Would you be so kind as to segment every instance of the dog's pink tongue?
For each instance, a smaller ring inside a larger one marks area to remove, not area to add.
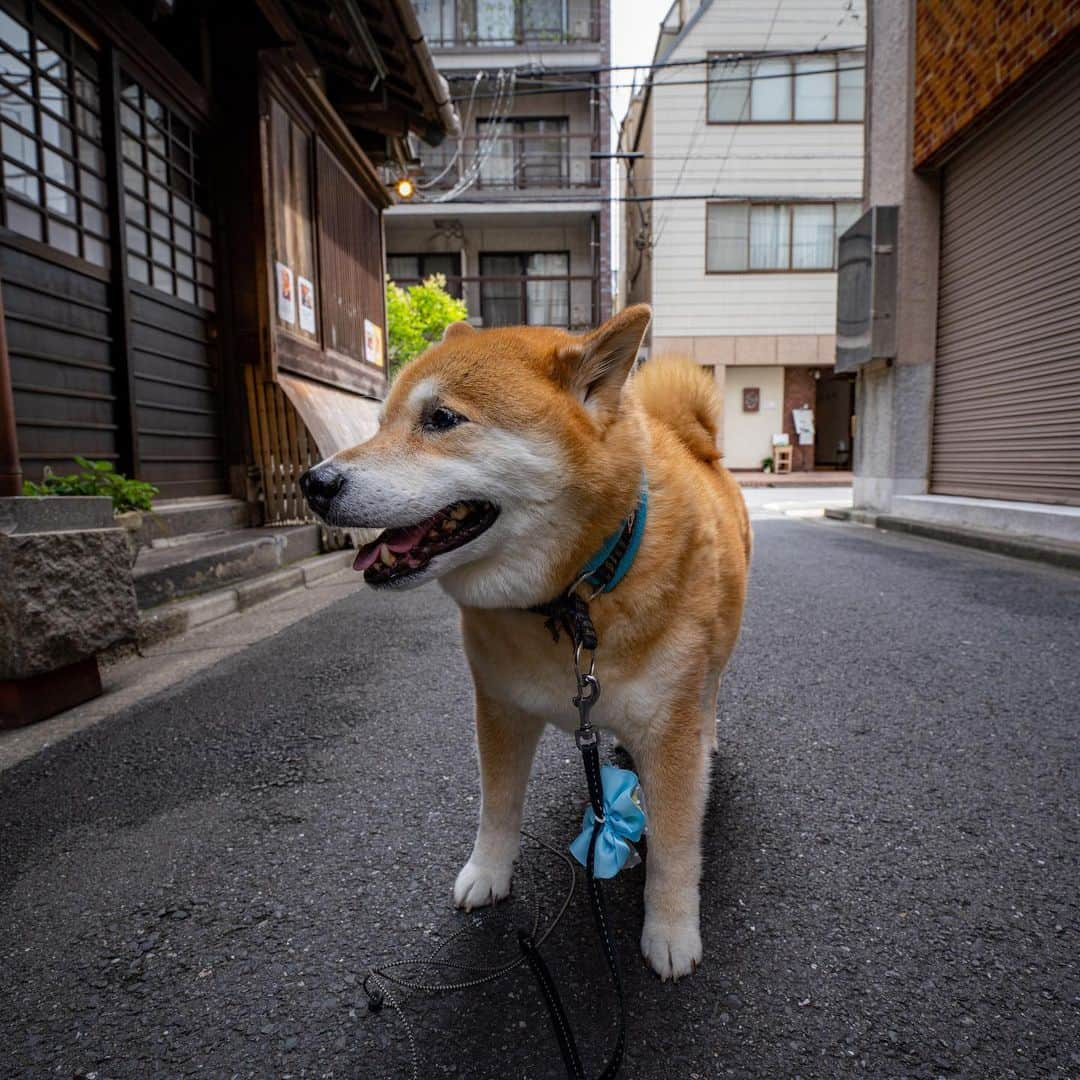
[[[425,535],[428,526],[425,522],[414,526],[385,531],[375,540],[359,549],[354,562],[354,570],[362,572],[375,563],[379,556],[381,548],[384,544],[392,553],[399,554],[407,552]]]
[[[353,566],[355,571],[362,572],[372,565],[378,558],[382,542],[380,538],[372,542],[363,546],[358,550]]]
[[[415,526],[389,532],[384,535],[382,542],[386,543],[388,549],[396,554],[403,553],[410,550],[425,533],[428,527],[426,523],[422,523]]]

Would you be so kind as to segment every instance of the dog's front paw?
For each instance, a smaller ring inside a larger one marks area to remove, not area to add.
[[[458,874],[454,887],[454,905],[469,911],[475,908],[492,904],[509,895],[512,872],[512,862],[502,866],[494,867],[484,866],[470,859]]]
[[[695,971],[702,959],[702,946],[697,919],[674,923],[664,923],[646,918],[641,940],[642,954],[655,972],[665,981],[669,979],[676,980]]]

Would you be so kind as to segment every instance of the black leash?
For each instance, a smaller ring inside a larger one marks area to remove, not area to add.
[[[580,715],[575,741],[581,753],[594,820],[585,867],[590,905],[614,986],[618,1009],[618,1029],[611,1056],[595,1080],[612,1080],[618,1074],[625,1051],[626,1033],[625,996],[600,881],[594,874],[595,847],[605,822],[598,736],[589,718],[601,690],[595,671],[595,654],[599,639],[589,611],[589,601],[618,582],[625,570],[622,561],[636,549],[635,526],[639,516],[644,524],[645,490],[641,499],[605,552],[563,593],[550,602],[529,609],[542,615],[556,643],[564,632],[571,641],[577,692],[572,700]],[[549,1014],[569,1080],[588,1080],[565,1008],[540,949],[566,912],[573,895],[575,872],[569,857],[523,830],[521,834],[563,860],[570,872],[569,891],[555,917],[542,927],[538,900],[531,930],[518,930],[519,955],[514,960],[484,968],[453,962],[444,957],[444,950],[468,930],[465,926],[423,959],[397,961],[371,968],[362,985],[372,1012],[389,1004],[404,1026],[409,1043],[413,1080],[420,1080],[419,1059],[415,1037],[391,985],[410,991],[442,992],[469,988],[499,979],[523,963],[533,972]],[[576,591],[583,584],[595,590],[587,600]],[[591,656],[587,672],[580,669],[583,651]],[[467,976],[457,980],[447,977],[451,971]],[[474,913],[473,920],[479,926],[481,918]]]
[[[371,967],[363,980],[362,989],[368,1000],[369,1011],[377,1013],[387,1006],[395,1013],[408,1041],[410,1063],[409,1080],[422,1080],[420,1057],[415,1033],[404,1008],[405,998],[412,993],[444,993],[476,988],[503,978],[528,962],[520,948],[493,963],[469,963],[455,957],[454,949],[475,931],[514,920],[510,905],[500,904],[470,914],[465,924],[423,956],[395,960]],[[526,936],[537,949],[550,937],[568,911],[574,895],[576,882],[575,864],[567,853],[523,829],[522,837],[562,864],[566,872],[566,891],[556,911],[544,920],[541,908],[541,890],[532,880],[530,862],[523,844],[517,867],[516,893],[519,901],[526,904],[529,896],[533,898],[533,911],[529,930],[518,930],[518,937]]]
[[[605,822],[598,737],[588,717],[600,694],[600,685],[595,673],[596,631],[589,614],[588,602],[574,591],[569,591],[553,601],[534,609],[548,617],[547,625],[557,643],[560,629],[566,631],[574,650],[574,667],[577,689],[573,702],[579,713],[579,726],[575,734],[575,742],[581,752],[594,819],[586,865],[586,878],[591,908],[616,993],[618,1009],[618,1030],[612,1054],[597,1080],[611,1080],[618,1074],[625,1048],[625,997],[613,939],[609,929],[602,887],[594,872],[595,846]],[[520,947],[540,987],[570,1080],[588,1080],[566,1012],[549,970],[536,945],[523,931],[519,937]],[[588,672],[581,672],[580,661],[583,650],[591,655]]]

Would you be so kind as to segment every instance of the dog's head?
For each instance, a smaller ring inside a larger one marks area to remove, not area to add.
[[[480,607],[523,606],[549,599],[620,519],[637,488],[643,453],[638,414],[621,393],[651,316],[643,304],[626,310],[583,337],[544,327],[475,330],[462,322],[449,327],[443,339],[401,370],[382,409],[379,430],[370,441],[335,454],[306,473],[300,483],[312,510],[330,526],[385,529],[376,541],[360,549],[355,564],[372,587],[409,587],[437,577],[460,603]]]

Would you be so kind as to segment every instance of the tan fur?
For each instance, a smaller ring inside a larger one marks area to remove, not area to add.
[[[708,464],[721,458],[717,442],[722,412],[722,402],[712,381],[700,366],[683,357],[665,356],[649,362],[636,373],[633,385],[634,393],[648,415],[670,427],[694,456]]]
[[[630,308],[584,338],[539,328],[453,332],[403,371],[387,400],[381,430],[372,441],[335,457],[356,487],[350,507],[387,500],[386,489],[431,472],[433,485],[451,463],[470,477],[487,469],[506,490],[504,517],[438,576],[461,607],[464,644],[475,683],[482,798],[479,828],[472,855],[455,884],[455,901],[468,909],[508,893],[529,768],[539,735],[548,722],[572,731],[576,723],[568,642],[553,643],[540,617],[525,609],[558,594],[636,503],[642,469],[647,471],[649,498],[647,525],[637,557],[621,584],[591,602],[600,642],[595,665],[604,690],[592,719],[615,734],[632,755],[645,792],[649,823],[643,954],[664,979],[689,973],[702,958],[698,919],[702,826],[715,733],[717,686],[740,629],[750,549],[749,522],[738,485],[720,463],[716,443],[721,404],[710,380],[685,359],[650,361],[628,378],[649,317],[647,307]],[[430,392],[471,421],[436,438],[419,431],[416,400]],[[522,471],[520,509],[516,487],[503,478],[517,468],[516,459],[491,460],[506,445],[542,451],[559,464],[556,475]],[[528,522],[527,540],[507,541],[517,521]],[[368,520],[362,511],[349,510],[355,525],[402,524]]]

